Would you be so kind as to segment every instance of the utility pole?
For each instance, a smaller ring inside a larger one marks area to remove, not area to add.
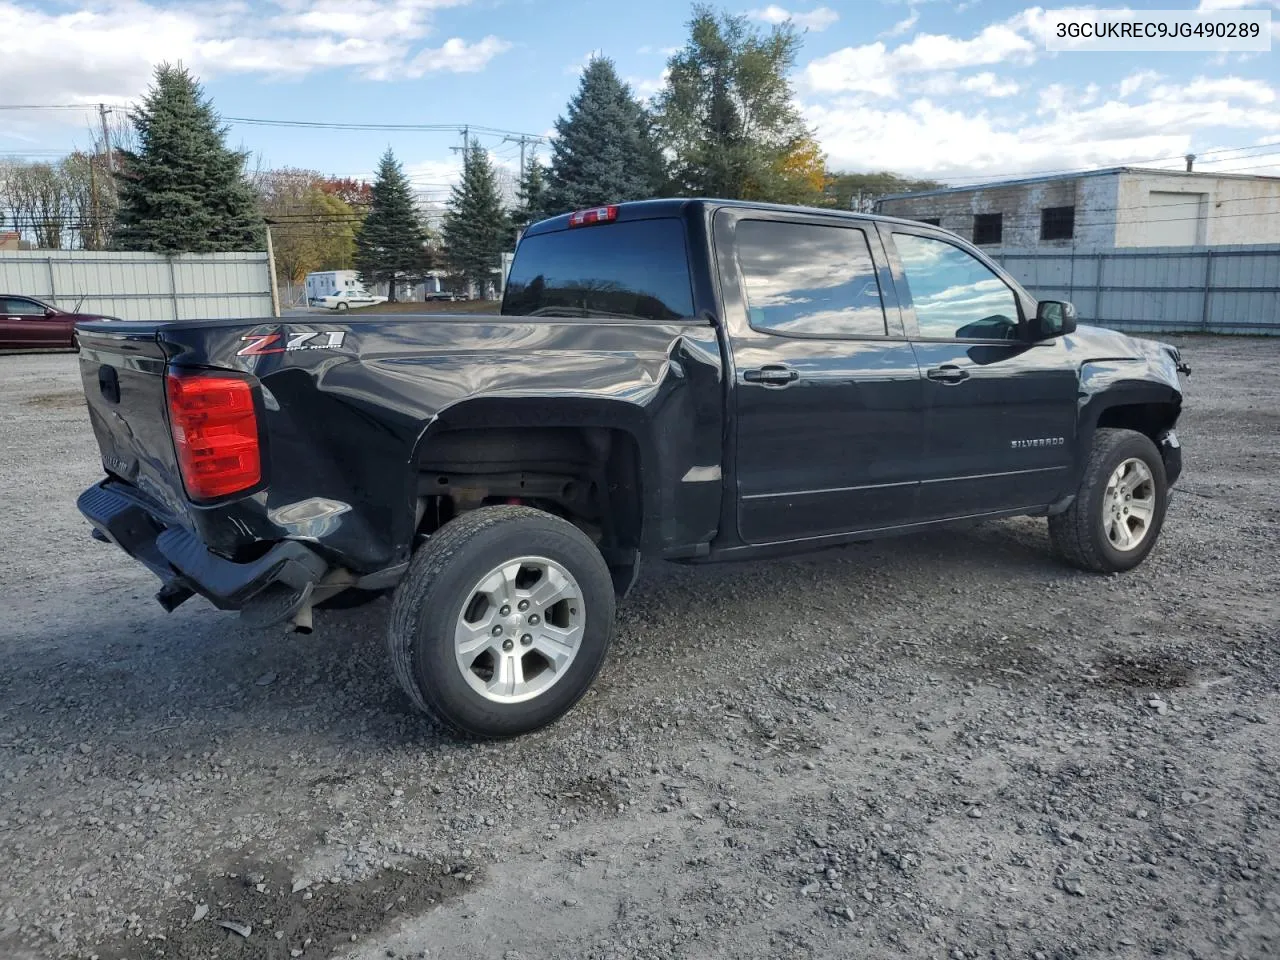
[[[107,165],[107,169],[110,174],[114,174],[115,170],[113,153],[110,140],[107,116],[109,112],[105,104],[99,102],[98,106],[100,117],[103,136],[103,144]]]
[[[520,149],[520,175],[523,177],[525,170],[526,148],[527,144],[539,141],[541,138],[523,134],[516,136],[507,136],[503,138],[502,142],[518,142]]]
[[[465,160],[466,153],[469,147],[469,125],[463,125],[460,129],[462,143],[462,147],[450,147],[451,151],[462,154]]]
[[[100,210],[97,181],[93,162],[91,157],[88,165],[89,171],[91,203],[91,223],[89,234],[91,246],[85,242],[84,234],[82,230],[82,248],[87,249],[101,249],[99,238],[101,227]]]
[[[267,264],[269,275],[269,284],[272,303],[272,315],[276,318],[280,318],[280,304],[274,252],[271,230],[271,223],[267,222],[265,227],[266,233],[266,242]]]

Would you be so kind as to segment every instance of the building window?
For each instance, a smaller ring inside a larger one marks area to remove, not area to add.
[[[921,218],[916,218],[918,222],[934,226],[940,226],[940,218],[936,217],[923,217]]]
[[[1041,212],[1041,241],[1072,239],[1074,234],[1074,206],[1043,208]]]
[[[1002,240],[1002,213],[989,213],[987,214],[976,214],[974,219],[973,242],[977,244],[999,244]]]

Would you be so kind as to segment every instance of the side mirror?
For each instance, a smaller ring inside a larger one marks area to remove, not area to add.
[[[1036,342],[1075,332],[1077,326],[1077,316],[1075,306],[1070,302],[1045,300],[1038,302],[1036,315],[1030,325],[1030,339]]]
[[[47,319],[57,315],[58,311],[52,307],[46,307],[44,311],[44,315]]]

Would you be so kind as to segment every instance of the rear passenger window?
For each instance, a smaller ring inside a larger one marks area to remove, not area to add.
[[[736,248],[751,325],[756,330],[784,335],[832,336],[884,336],[887,328],[879,286],[865,233],[859,228],[773,221],[745,220],[737,223]]]

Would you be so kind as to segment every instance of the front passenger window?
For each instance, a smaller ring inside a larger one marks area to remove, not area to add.
[[[932,339],[986,339],[1007,340],[1016,338],[1019,316],[1016,300],[1012,290],[989,268],[966,251],[941,240],[912,234],[894,233],[894,238],[915,310],[920,337]]]

